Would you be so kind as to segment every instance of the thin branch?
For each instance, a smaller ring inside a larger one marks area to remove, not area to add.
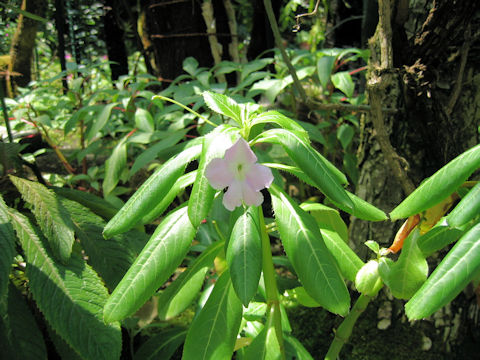
[[[299,80],[296,72],[286,52],[275,17],[272,6],[271,0],[264,0],[264,4],[267,14],[274,36],[276,44],[280,51],[283,59],[293,80],[294,85],[299,93],[300,97],[304,103],[307,103],[307,97],[304,89],[301,84]]]
[[[301,17],[310,16],[311,16],[315,15],[318,11],[319,5],[321,0],[317,0],[315,7],[313,11],[309,13],[305,13],[301,14],[295,16],[296,22],[294,29],[295,32],[299,30],[300,28],[300,24],[299,22]]]

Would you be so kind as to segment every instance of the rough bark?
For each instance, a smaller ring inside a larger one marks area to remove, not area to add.
[[[480,43],[478,35],[478,16],[480,12],[480,3],[472,0],[464,1],[451,0],[414,2],[417,8],[409,7],[408,1],[387,1],[393,11],[390,18],[392,29],[392,63],[379,71],[372,69],[369,73],[367,81],[371,81],[376,76],[382,79],[388,78],[381,95],[383,107],[396,107],[399,111],[393,115],[383,114],[383,122],[387,136],[404,170],[404,174],[415,186],[462,152],[478,143],[478,127],[480,116],[480,73],[478,65],[478,50]],[[358,195],[386,211],[390,211],[406,197],[406,191],[392,169],[392,162],[385,161],[388,157],[380,146],[379,135],[370,115],[366,119],[364,151],[361,155],[360,179],[357,189]],[[445,350],[453,350],[458,346],[459,334],[470,326],[474,320],[467,314],[474,301],[474,296],[466,298],[462,296],[436,314],[432,321],[441,323],[442,327],[436,326],[435,331],[443,336]],[[390,244],[400,224],[390,222],[372,223],[351,219],[351,239],[362,255],[366,256],[366,247],[362,245],[367,239],[374,239],[385,247]],[[381,43],[386,38],[378,36],[373,39],[372,64],[381,62]],[[459,318],[466,321],[459,327]]]
[[[32,19],[21,14],[20,14],[18,19],[16,32],[12,41],[10,52],[10,56],[9,73],[13,74],[17,73],[20,75],[12,76],[11,79],[11,88],[9,88],[9,96],[13,97],[16,87],[26,87],[31,80],[31,68],[35,43],[38,21]],[[46,7],[46,2],[43,0],[23,0],[20,8],[36,15],[42,16]]]

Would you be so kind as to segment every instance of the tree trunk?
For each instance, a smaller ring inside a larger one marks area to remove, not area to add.
[[[10,56],[9,73],[13,75],[10,80],[11,88],[9,85],[8,96],[13,97],[18,86],[23,87],[27,86],[31,79],[31,68],[35,43],[38,21],[32,19],[21,14],[18,19],[16,32],[12,41],[10,52]],[[22,0],[21,10],[22,9],[36,15],[43,16],[46,6],[46,2],[42,0]]]
[[[111,78],[114,81],[118,79],[121,75],[128,75],[128,57],[124,37],[124,32],[122,27],[118,23],[114,8],[115,4],[115,0],[105,0],[104,7],[104,36],[108,57],[110,62]]]
[[[478,35],[478,22],[480,11],[480,3],[474,0],[457,1],[453,0],[427,0],[415,2],[416,7],[412,9],[412,2],[383,0],[378,4],[393,10],[387,19],[380,8],[380,22],[375,36],[370,40],[372,68],[367,76],[369,100],[373,110],[375,100],[379,101],[382,107],[390,107],[399,110],[393,115],[370,113],[366,119],[363,149],[359,162],[361,167],[357,194],[385,211],[390,211],[404,199],[409,191],[409,183],[416,187],[425,179],[459,154],[478,143],[478,121],[480,117],[480,73],[478,63],[478,50],[480,43]],[[475,305],[474,297],[461,295],[452,304],[433,315],[437,334],[444,336],[445,351],[459,349],[459,332],[472,339],[473,333],[468,333],[469,326],[473,323],[471,307]],[[350,231],[352,241],[362,255],[366,257],[366,247],[361,244],[372,238],[385,247],[391,243],[400,224],[389,222],[371,224],[352,218]],[[380,29],[382,20],[389,23],[391,32]],[[390,153],[381,142],[386,139],[392,145]],[[385,53],[383,46],[390,41],[392,45]],[[437,327],[438,318],[443,323],[442,328]],[[383,130],[377,127],[379,116]]]

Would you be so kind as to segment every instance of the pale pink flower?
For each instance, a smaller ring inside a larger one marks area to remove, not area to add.
[[[273,177],[271,170],[267,167],[263,165],[257,164],[257,157],[250,148],[248,144],[243,138],[240,138],[233,146],[226,150],[224,158],[215,158],[207,165],[205,174],[212,187],[217,190],[221,190],[228,186],[228,188],[223,198],[223,204],[228,210],[232,211],[243,203],[248,206],[259,206],[263,201],[263,194],[259,191],[272,185]]]

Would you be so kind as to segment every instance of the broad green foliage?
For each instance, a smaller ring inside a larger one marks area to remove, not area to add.
[[[6,309],[2,309],[2,314],[0,324],[0,336],[1,334],[0,346],[2,350],[2,358],[15,359],[26,359],[30,360],[41,359],[47,359],[47,351],[45,343],[41,333],[29,308],[19,292],[11,283],[8,288],[8,297],[2,306],[6,306]]]
[[[344,317],[326,357],[337,358],[359,315],[383,286],[396,298],[409,300],[404,311],[411,320],[427,317],[449,302],[480,274],[479,228],[480,184],[464,183],[480,166],[479,145],[460,155],[425,181],[389,214],[391,221],[419,214],[422,223],[407,234],[400,254],[393,256],[373,240],[364,239],[375,257],[365,264],[349,245],[348,221],[389,221],[385,212],[353,194],[359,178],[357,152],[360,118],[347,111],[309,109],[308,117],[302,116],[302,107],[317,103],[361,105],[366,98],[357,85],[357,78],[366,67],[350,68],[367,58],[367,51],[356,49],[316,49],[311,40],[312,50],[288,50],[292,63],[309,99],[300,105],[293,77],[277,50],[269,57],[243,63],[223,61],[208,70],[191,57],[183,61],[184,74],[167,84],[149,75],[128,75],[113,86],[100,75],[105,64],[79,66],[70,62],[68,71],[33,86],[8,103],[14,131],[28,129],[30,121],[55,150],[70,175],[43,175],[50,186],[10,175],[14,188],[0,198],[0,341],[4,358],[44,359],[48,356],[45,344],[52,344],[61,357],[71,359],[118,359],[130,349],[134,359],[168,359],[183,346],[183,359],[310,359],[314,358],[293,335],[285,307],[290,303],[322,308]],[[234,178],[237,199],[255,191],[261,206],[238,205],[232,212],[223,206],[224,192],[213,189],[205,173],[212,160],[223,156],[240,137],[249,157],[257,159],[261,168],[274,175],[273,184],[264,180],[261,198],[258,191],[261,176],[243,176],[242,167],[251,162],[240,161],[225,174],[216,167],[218,181]],[[452,194],[461,198],[452,211],[426,226],[424,213]],[[3,144],[0,159],[3,173],[19,158],[19,144]],[[438,266],[429,272],[427,257],[456,242]],[[62,135],[79,149],[65,157],[55,143]],[[67,94],[52,91],[61,78],[71,75]],[[225,74],[236,75],[237,84],[221,81]],[[26,155],[30,161],[46,150]],[[78,184],[88,191],[74,190]],[[34,318],[32,308],[41,311]]]
[[[84,261],[78,253],[72,253],[67,266],[63,266],[54,260],[45,244],[46,240],[37,228],[31,224],[27,218],[13,210],[10,215],[27,260],[27,274],[31,291],[38,306],[49,323],[80,356],[87,359],[110,359],[119,357],[121,348],[121,337],[119,323],[105,324],[102,319],[103,308],[108,294],[99,277]],[[86,328],[91,331],[82,331]]]
[[[185,341],[182,359],[188,360],[211,359],[230,359],[233,353],[236,337],[240,326],[242,311],[242,306],[240,301],[237,297],[233,288],[228,271],[226,271],[220,277],[216,283],[206,303],[192,324]]]
[[[105,228],[104,235],[107,238],[126,231],[132,228],[139,223],[141,219],[149,213],[155,206],[159,199],[162,199],[168,192],[185,170],[187,164],[200,155],[201,149],[201,145],[196,145],[185,150],[180,154],[167,162],[162,166],[146,181],[120,210],[109,222]]]
[[[158,227],[131,267],[115,289],[105,306],[104,315],[104,320],[108,323],[120,320],[132,314],[137,310],[153,295],[156,290],[176,269],[187,253],[195,234],[194,228],[191,224],[187,212],[187,207],[183,207],[168,215]]]
[[[424,182],[389,214],[392,220],[403,218],[413,215],[430,208],[444,199],[460,187],[469,177],[474,171],[480,167],[480,145],[475,147],[460,155],[434,174]]]
[[[71,253],[74,240],[73,224],[67,211],[54,195],[52,191],[47,189],[43,185],[12,176],[10,178],[26,201],[33,206],[33,212],[42,230],[45,234],[54,255],[56,257],[64,263],[67,263]]]
[[[262,268],[261,249],[261,241],[259,232],[258,217],[258,210],[254,207],[249,207],[237,220],[231,234],[226,253],[226,259],[230,269],[230,274],[233,286],[238,297],[246,307],[257,292],[259,282]]]
[[[410,300],[406,305],[405,309],[407,316],[411,319],[420,319],[430,315],[441,307],[445,305],[460,293],[464,289],[466,285],[480,274],[480,224],[477,224],[463,236],[458,240],[457,244],[453,247],[420,289]]]
[[[330,254],[325,244],[315,221],[309,214],[305,212],[274,184],[271,189],[274,210],[283,245],[288,256],[307,293],[328,310],[341,315],[347,315],[350,305],[350,299],[347,289],[334,260]]]
[[[378,270],[383,281],[391,290],[394,296],[401,299],[410,299],[425,281],[428,273],[428,265],[424,256],[418,246],[419,231],[415,230],[405,240],[400,257],[395,263],[387,258],[382,258],[379,265]]]
[[[0,195],[0,197],[0,269],[0,300],[4,297],[7,292],[8,285],[10,269],[15,253],[15,237],[13,228],[10,222],[10,219],[8,215],[8,210],[6,205]]]

